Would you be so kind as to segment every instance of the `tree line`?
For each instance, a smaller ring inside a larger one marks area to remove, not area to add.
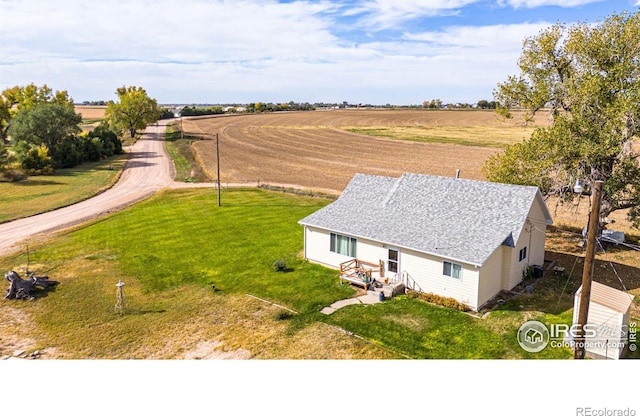
[[[75,112],[74,103],[67,91],[55,91],[46,85],[37,86],[33,83],[25,86],[15,86],[4,90],[0,95],[0,180],[18,180],[27,175],[53,174],[56,169],[73,167],[85,162],[100,160],[123,152],[121,136],[126,132],[133,138],[137,131],[158,120],[160,113],[156,102],[148,97],[145,90],[139,87],[119,87],[116,92],[120,102],[108,101],[104,120],[93,131],[81,131],[82,116]]]
[[[350,103],[346,101],[329,103],[321,102],[312,103],[306,102],[297,102],[291,101],[287,103],[259,102],[251,102],[247,104],[195,105],[184,106],[177,114],[181,116],[197,116],[244,112],[251,113],[255,113],[289,111],[313,111],[319,109],[345,109],[350,108],[393,109],[455,109],[460,108],[497,109],[497,101],[480,100],[476,104],[464,103],[444,103],[439,99],[425,101],[420,105],[394,105],[390,104],[378,105],[355,103]],[[169,117],[171,112],[165,109]]]

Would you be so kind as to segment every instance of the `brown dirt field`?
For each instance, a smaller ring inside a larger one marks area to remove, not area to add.
[[[250,114],[245,115],[184,119],[183,126],[186,134],[204,136],[205,140],[194,143],[194,149],[211,178],[216,178],[215,132],[219,134],[221,177],[223,183],[235,183],[250,182],[291,184],[314,189],[328,189],[341,191],[355,173],[397,176],[407,172],[446,176],[454,176],[457,169],[461,169],[461,178],[484,179],[481,168],[487,158],[500,150],[495,148],[471,147],[447,144],[422,143],[374,137],[345,131],[347,127],[378,126],[519,126],[518,118],[502,123],[492,111],[364,110],[335,110],[326,111]]]
[[[83,119],[100,119],[104,118],[105,111],[107,106],[88,106],[76,105],[75,108],[76,113],[81,114]]]

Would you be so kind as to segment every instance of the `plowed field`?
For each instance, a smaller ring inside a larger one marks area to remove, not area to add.
[[[483,147],[483,143],[467,146],[456,144],[456,137],[446,138],[446,143],[421,142],[374,136],[348,131],[382,127],[393,135],[393,128],[404,129],[408,127],[423,129],[447,127],[447,131],[500,131],[502,137],[512,134],[513,142],[522,140],[526,132],[515,120],[505,124],[497,119],[495,113],[488,111],[350,110],[254,114],[191,119],[184,119],[183,126],[186,135],[196,135],[206,138],[193,144],[202,164],[212,178],[216,177],[215,133],[219,134],[221,181],[225,183],[251,182],[289,184],[318,189],[342,190],[356,172],[389,176],[398,176],[406,172],[453,176],[459,168],[463,178],[484,179],[480,168],[489,156],[501,150],[497,147]]]
[[[104,118],[105,113],[106,109],[106,106],[94,106],[76,105],[75,107],[76,113],[81,114],[83,119],[100,119]]]

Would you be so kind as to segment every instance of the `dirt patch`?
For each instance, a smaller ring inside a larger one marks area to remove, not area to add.
[[[33,339],[26,335],[35,328],[28,313],[8,305],[3,305],[0,309],[2,317],[0,321],[0,357],[13,356],[16,351],[23,351],[30,352],[36,348],[36,340]]]
[[[225,351],[221,349],[223,343],[216,341],[201,341],[191,350],[187,351],[184,355],[183,359],[247,359],[251,358],[251,353],[248,351],[240,348],[232,351]]]

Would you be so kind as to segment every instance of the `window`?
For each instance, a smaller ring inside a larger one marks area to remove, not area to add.
[[[523,247],[519,252],[519,260],[520,262],[526,259],[527,257],[527,247]]]
[[[388,249],[388,254],[387,271],[394,273],[398,273],[399,257],[399,251],[395,249]]]
[[[356,245],[357,241],[355,238],[332,233],[330,235],[330,251],[347,256],[355,258],[356,256]]]
[[[460,279],[462,276],[462,265],[445,261],[443,264],[443,274],[450,277]]]

